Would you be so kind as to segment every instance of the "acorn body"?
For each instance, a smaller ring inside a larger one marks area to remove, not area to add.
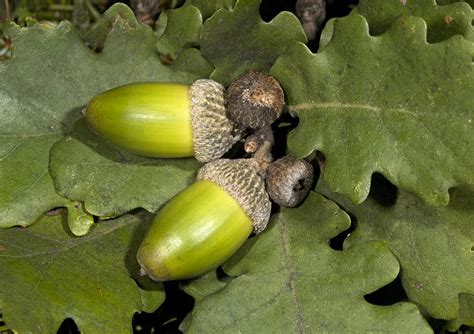
[[[197,81],[190,86],[182,84],[166,83],[132,83],[109,90],[94,97],[87,106],[85,113],[86,119],[91,128],[108,140],[112,145],[129,152],[147,157],[168,158],[175,158],[195,156],[199,161],[206,162],[214,160],[222,156],[241,137],[236,134],[234,123],[227,119],[224,103],[224,87],[215,81],[202,79]]]
[[[137,258],[143,273],[158,281],[185,279],[197,277],[219,266],[237,251],[252,232],[259,233],[265,228],[270,216],[271,206],[264,182],[258,174],[257,163],[252,159],[240,159],[234,160],[220,159],[207,164],[200,169],[196,182],[169,201],[155,218],[138,251]]]
[[[173,198],[160,212],[153,222],[138,252],[138,258],[141,266],[153,279],[161,281],[192,278],[200,275],[218,266],[227,260],[245,241],[251,233],[253,228],[252,221],[234,199],[212,181],[202,180],[195,183]]]
[[[189,87],[185,85],[164,83],[136,83],[115,88],[95,96],[88,105],[86,114],[87,120],[94,130],[102,135],[114,145],[122,149],[136,154],[153,157],[182,157],[193,156],[194,152],[193,147],[191,116],[189,112]]]

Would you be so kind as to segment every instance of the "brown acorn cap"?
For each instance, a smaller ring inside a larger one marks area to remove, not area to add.
[[[267,171],[266,185],[268,194],[274,202],[282,206],[293,207],[299,204],[306,197],[310,190],[313,182],[314,175],[312,165],[307,161],[302,159],[298,159],[290,155],[288,155],[271,163]]]
[[[240,77],[229,86],[226,92],[226,106],[228,117],[234,122],[242,126],[256,129],[273,123],[282,113],[284,104],[284,93],[278,81],[271,76],[260,72],[248,72]]]
[[[206,162],[214,160],[225,154],[240,138],[240,133],[233,122],[228,119],[226,115],[224,99],[224,87],[219,83],[215,81],[207,79],[202,79],[194,82],[189,89],[191,117],[193,134],[194,157],[201,162]]]
[[[214,182],[236,200],[244,211],[252,220],[255,233],[260,233],[265,229],[270,217],[271,207],[271,203],[265,188],[265,184],[263,180],[258,174],[258,162],[254,159],[219,159],[205,165],[199,170],[197,180],[208,180]]]

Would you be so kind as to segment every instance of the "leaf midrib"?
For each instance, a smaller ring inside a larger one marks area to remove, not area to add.
[[[107,228],[103,230],[99,233],[97,232],[89,236],[81,237],[81,238],[64,241],[53,239],[47,238],[51,241],[62,243],[65,244],[61,247],[58,247],[51,250],[40,252],[33,253],[25,255],[4,255],[0,254],[0,258],[29,258],[37,256],[52,255],[60,254],[60,253],[68,251],[78,246],[82,245],[86,243],[95,241],[100,238],[105,236],[129,224],[129,222],[118,222]],[[34,236],[44,238],[44,236],[34,234],[31,231],[22,229],[22,233],[27,233]],[[8,245],[8,243],[3,239],[2,244]]]
[[[457,118],[461,115],[474,116],[473,112],[466,111],[465,113],[457,111],[456,113],[439,111],[434,112],[426,111],[420,111],[414,112],[409,110],[405,108],[384,108],[370,105],[366,104],[346,103],[334,102],[324,102],[322,103],[309,103],[295,104],[288,107],[289,111],[295,112],[308,111],[312,111],[315,109],[357,109],[379,113],[384,112],[400,113],[405,114],[409,114],[415,117],[421,115],[428,115],[432,117],[434,116],[449,115],[453,117],[453,118]],[[470,118],[468,121],[472,121]]]
[[[288,276],[288,287],[290,291],[296,311],[296,322],[297,328],[299,333],[305,333],[305,327],[300,305],[295,292],[294,280],[295,278],[295,272],[293,264],[291,259],[289,255],[289,247],[288,242],[286,237],[286,233],[285,225],[280,214],[277,220],[279,231],[279,237],[281,242],[281,246],[283,251],[283,255]]]

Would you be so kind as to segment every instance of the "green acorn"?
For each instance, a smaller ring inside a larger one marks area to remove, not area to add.
[[[219,266],[239,249],[252,232],[259,233],[266,227],[270,216],[271,204],[265,189],[264,180],[258,175],[259,169],[257,161],[253,159],[240,159],[234,160],[220,159],[207,164],[199,170],[197,181],[168,202],[155,218],[138,251],[137,258],[143,273],[158,281],[185,279],[197,277]]]
[[[181,84],[165,83],[132,83],[106,91],[94,97],[87,106],[85,113],[88,124],[112,144],[126,151],[140,155],[151,157],[174,158],[194,156],[202,162],[212,161],[220,157],[229,150],[232,145],[240,139],[239,131],[227,117],[224,104],[224,87],[215,81],[203,79],[195,82],[190,86]]]

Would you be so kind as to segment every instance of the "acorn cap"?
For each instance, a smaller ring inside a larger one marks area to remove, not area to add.
[[[266,183],[268,194],[274,202],[282,206],[293,207],[299,204],[308,194],[313,183],[314,174],[312,165],[307,161],[303,159],[298,159],[291,155],[287,155],[271,163],[267,171]]]
[[[201,79],[194,82],[189,89],[190,105],[193,139],[194,157],[202,162],[207,162],[219,158],[227,152],[240,138],[240,133],[233,122],[227,118],[224,102],[224,87],[219,83],[215,81],[207,79]]]
[[[258,173],[258,162],[254,159],[220,159],[207,164],[200,169],[197,176],[197,180],[208,180],[213,182],[223,189],[236,200],[245,212],[252,220],[254,233],[258,234],[264,230],[270,218],[271,204],[269,197],[265,189],[265,183]]]
[[[256,129],[273,123],[282,114],[284,103],[284,93],[278,81],[271,76],[260,72],[248,72],[240,77],[229,86],[226,92],[226,106],[228,117],[234,122],[246,127]]]

